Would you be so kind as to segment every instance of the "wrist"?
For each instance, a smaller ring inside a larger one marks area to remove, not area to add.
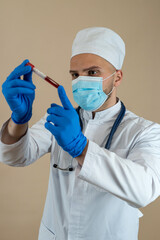
[[[19,125],[15,124],[12,120],[13,119],[9,119],[7,123],[6,124],[5,128],[3,130],[1,140],[4,144],[11,144],[15,143],[20,140],[20,138],[24,136],[26,133],[28,128],[28,124],[27,123]]]
[[[87,142],[85,147],[82,153],[80,153],[82,154],[78,156],[83,156],[83,158],[86,154],[88,148],[89,140],[87,138]]]
[[[87,143],[82,153],[80,154],[82,155],[77,156],[76,159],[78,162],[80,166],[82,166],[87,152],[88,148],[89,141],[87,138]]]
[[[28,123],[21,124],[17,124],[11,119],[10,119],[7,126],[8,134],[11,136],[9,137],[17,138],[17,139],[23,136],[23,134],[24,136],[28,128]]]
[[[30,109],[26,112],[27,113],[23,115],[25,116],[21,116],[21,115],[14,112],[12,113],[11,117],[12,121],[16,124],[21,124],[19,125],[23,124],[28,123],[32,116],[32,108]]]

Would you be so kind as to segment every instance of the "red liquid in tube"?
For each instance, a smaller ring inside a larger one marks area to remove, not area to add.
[[[34,65],[29,62],[25,65],[28,66],[26,65],[31,66],[32,70],[43,79],[45,80],[53,86],[57,88],[59,87],[59,84],[55,81],[49,77],[40,72],[38,69],[36,69]],[[40,74],[37,74],[38,71]]]

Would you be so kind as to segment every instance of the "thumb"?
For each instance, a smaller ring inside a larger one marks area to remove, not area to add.
[[[30,68],[30,72],[29,72],[25,74],[24,75],[23,80],[30,82],[32,82],[32,72],[33,74],[32,68]],[[23,63],[26,67],[27,63],[29,63],[29,61],[27,58]],[[29,66],[31,67],[30,64]]]
[[[29,73],[25,74],[23,79],[26,81],[31,82],[32,82],[32,72],[33,74],[32,69]]]
[[[58,88],[58,91],[59,97],[64,108],[67,109],[73,109],[73,107],[71,103],[66,94],[64,87],[60,85]]]

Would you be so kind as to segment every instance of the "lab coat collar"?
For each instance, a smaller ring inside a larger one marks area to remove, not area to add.
[[[83,111],[83,118],[86,120],[90,120],[95,122],[95,121],[106,122],[106,121],[111,119],[117,116],[121,108],[121,103],[119,99],[117,97],[117,103],[111,107],[99,112],[96,112],[95,115],[94,119],[92,119],[92,112],[91,112],[84,110]]]

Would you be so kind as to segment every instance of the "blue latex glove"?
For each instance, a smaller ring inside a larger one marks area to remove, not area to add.
[[[48,116],[46,120],[45,126],[55,137],[59,145],[73,157],[76,157],[80,155],[83,151],[87,143],[87,139],[82,133],[79,121],[79,117],[76,111],[73,107],[69,100],[63,87],[64,86],[59,86],[58,89],[58,93],[63,107],[56,104],[51,104],[51,106],[47,111],[49,115]]]
[[[2,88],[2,92],[12,112],[11,119],[17,124],[23,124],[29,121],[32,115],[32,106],[35,96],[35,88],[36,88],[32,81],[32,68],[29,66],[24,66],[30,61],[26,59],[23,63],[16,68],[14,70],[7,78],[5,82],[3,83]],[[24,75],[23,80],[20,79],[20,75],[21,76]]]

